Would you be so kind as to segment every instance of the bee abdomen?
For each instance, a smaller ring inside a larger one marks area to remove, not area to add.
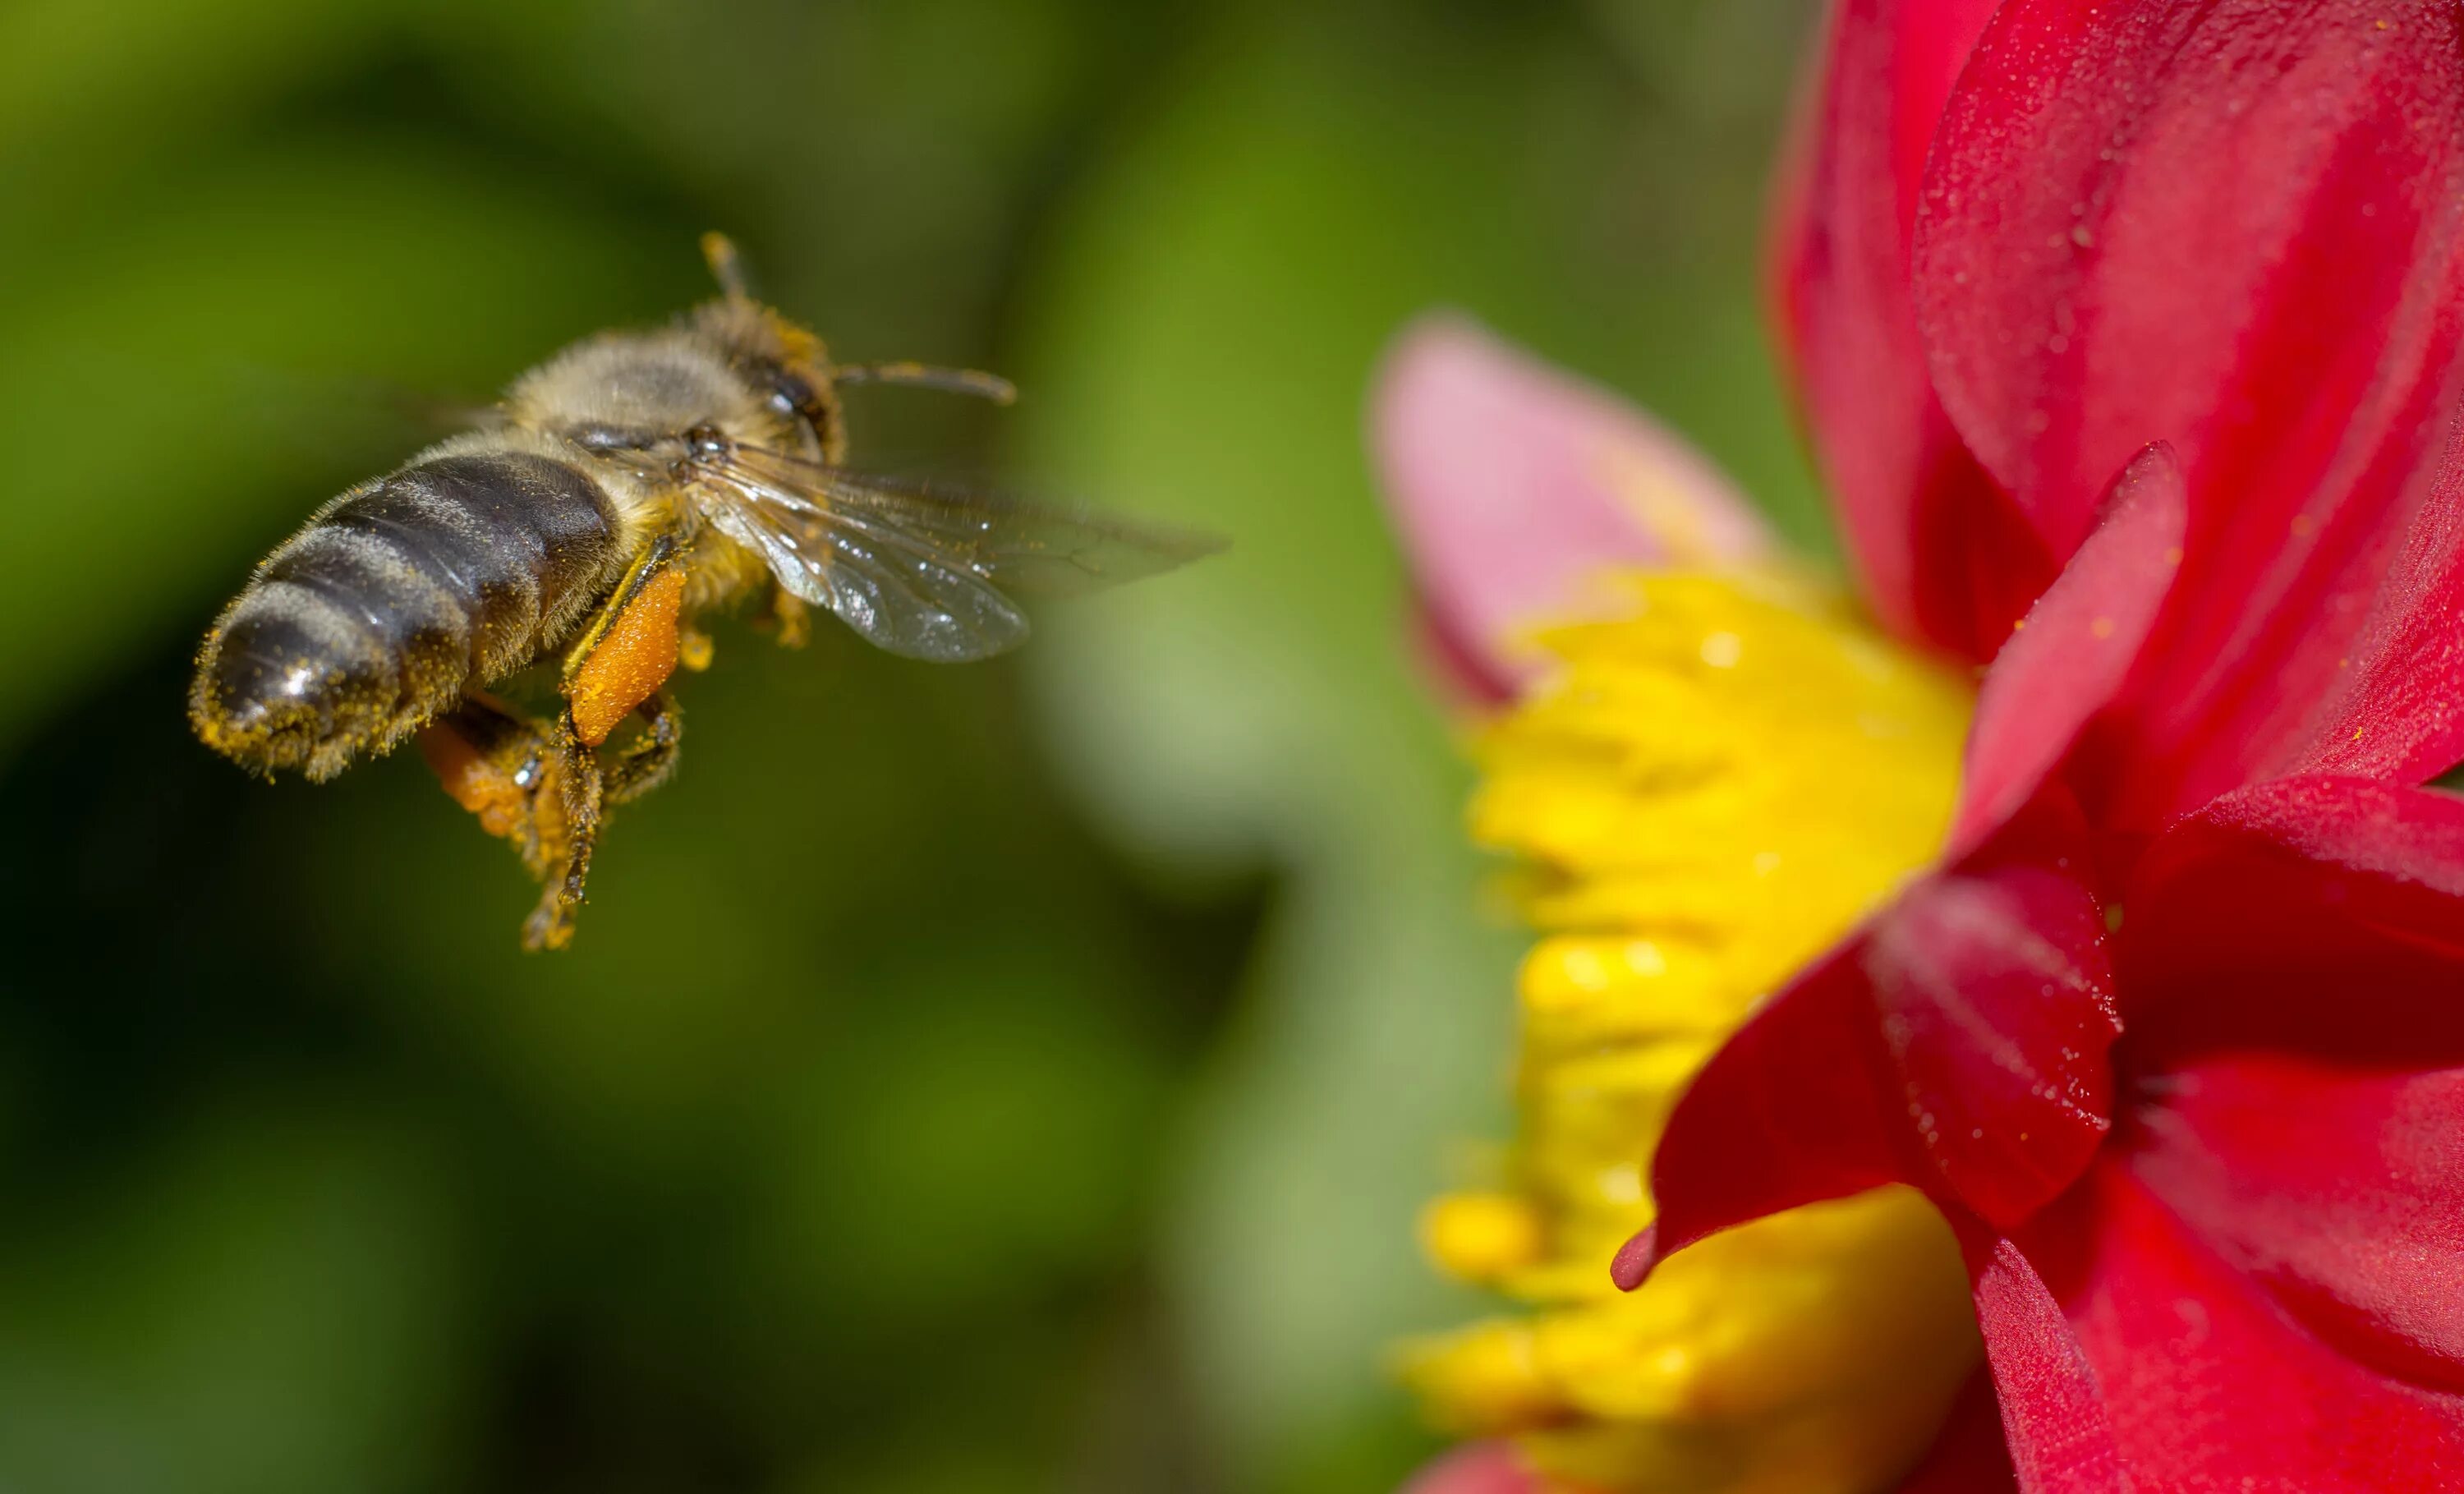
[[[432,457],[341,495],[267,560],[207,639],[191,698],[191,721],[207,743],[252,767],[303,768],[314,778],[331,777],[361,750],[382,751],[457,700],[466,685],[519,669],[555,642],[621,567],[620,527],[606,494],[581,470],[532,450],[495,450]]]

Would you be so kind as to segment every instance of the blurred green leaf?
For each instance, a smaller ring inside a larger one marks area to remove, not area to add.
[[[456,1332],[451,1202],[418,1141],[392,1133],[362,1105],[335,1101],[316,1108],[238,1109],[202,1124],[184,1145],[144,1172],[88,1179],[0,1249],[0,1485],[47,1490],[267,1494],[429,1488],[453,1461],[454,1384],[467,1346]]]

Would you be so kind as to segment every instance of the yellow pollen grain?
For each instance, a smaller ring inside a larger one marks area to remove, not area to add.
[[[2100,617],[2093,620],[2090,626],[2090,634],[2096,639],[2101,641],[2112,637],[2117,628],[2116,621],[2107,617]]]

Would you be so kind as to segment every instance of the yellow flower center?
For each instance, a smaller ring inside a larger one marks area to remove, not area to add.
[[[1869,1491],[1887,1487],[1922,1454],[1979,1352],[1960,1256],[1946,1225],[1917,1193],[1894,1188],[1772,1217],[1680,1252],[1634,1294],[1615,1290],[1606,1266],[1618,1244],[1652,1219],[1646,1167],[1670,1108],[1692,1074],[1753,1006],[1933,858],[1948,824],[1972,691],[1869,629],[1827,588],[1796,576],[1634,577],[1631,616],[1554,629],[1541,640],[1563,664],[1556,676],[1486,732],[1480,753],[1487,776],[1470,812],[1474,837],[1516,857],[1515,900],[1543,936],[1522,967],[1521,1129],[1495,1187],[1438,1199],[1423,1221],[1430,1251],[1454,1275],[1500,1287],[1533,1309],[1407,1347],[1404,1371],[1441,1423],[1465,1435],[1516,1435],[1535,1466],[1568,1487],[1623,1491]]]

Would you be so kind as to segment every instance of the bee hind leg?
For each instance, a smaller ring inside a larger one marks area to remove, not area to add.
[[[418,740],[420,751],[449,795],[474,816],[487,833],[509,841],[534,877],[544,878],[551,864],[561,860],[561,817],[547,791],[552,774],[552,728],[545,722],[523,718],[492,697],[474,692],[421,731]]]
[[[523,947],[531,951],[562,949],[572,941],[578,909],[584,899],[587,875],[604,821],[606,778],[592,747],[574,732],[570,711],[560,714],[550,735],[551,768],[548,788],[553,789],[555,824],[542,824],[544,888],[539,902],[523,926]]]
[[[591,748],[574,734],[568,711],[550,722],[522,717],[491,697],[474,692],[420,733],[419,747],[450,796],[477,818],[484,831],[508,841],[532,875],[545,884],[539,904],[523,927],[523,944],[528,949],[556,949],[568,944],[603,818],[605,776]]]
[[[681,714],[671,696],[664,691],[654,692],[634,708],[645,728],[640,737],[619,752],[605,770],[605,800],[610,805],[631,802],[662,785],[673,773],[681,745]]]
[[[593,745],[577,734],[570,710],[560,714],[551,734],[553,809],[556,820],[539,843],[551,853],[543,857],[540,868],[545,884],[539,903],[523,926],[523,946],[530,951],[563,949],[572,941],[579,908],[585,898],[587,877],[608,806],[636,800],[659,786],[673,773],[681,736],[681,714],[665,692],[657,691],[635,706],[647,728],[641,737],[615,755],[613,762],[603,765]]]

